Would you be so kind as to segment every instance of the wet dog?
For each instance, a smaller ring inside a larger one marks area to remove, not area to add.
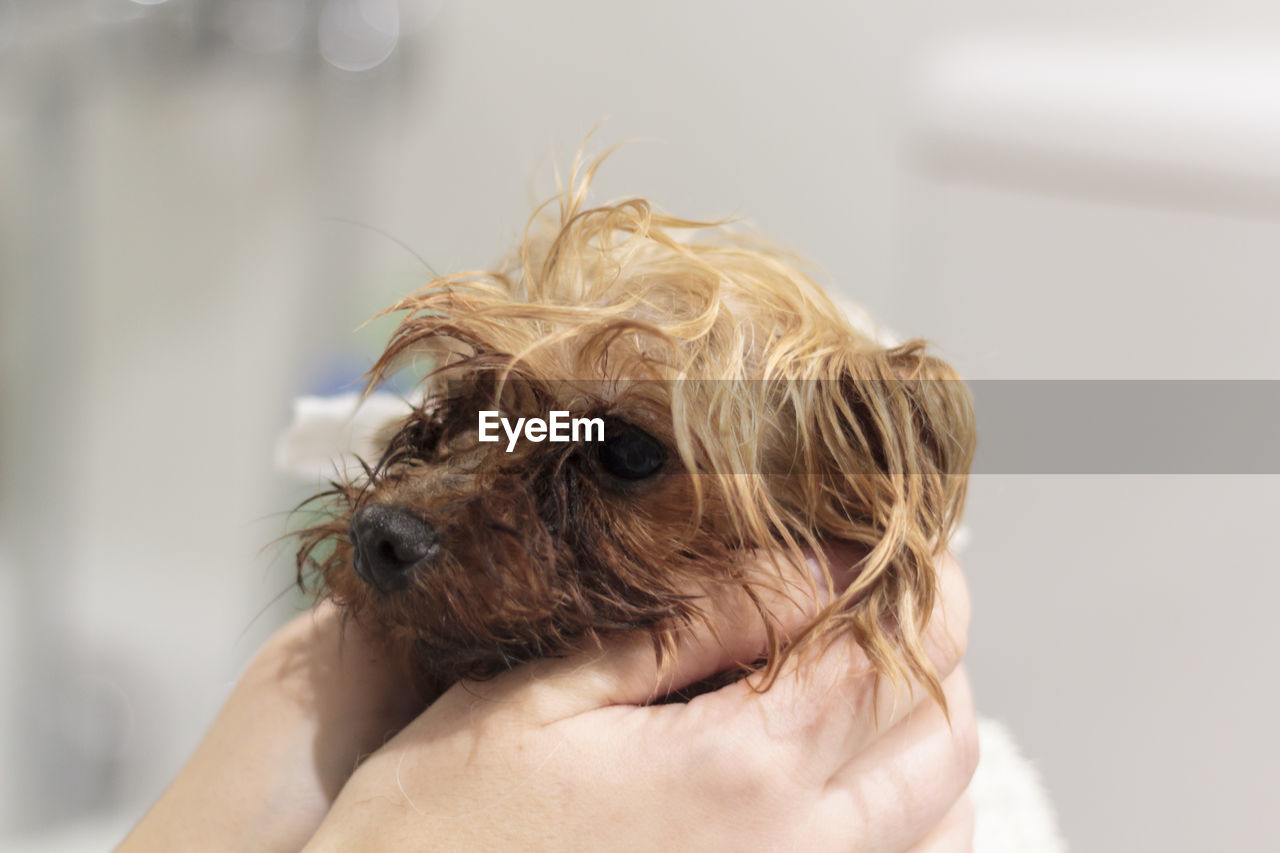
[[[489,677],[527,660],[579,651],[615,631],[647,631],[659,656],[671,655],[679,628],[707,616],[707,601],[720,587],[748,594],[768,628],[775,618],[764,602],[783,574],[834,539],[856,545],[853,565],[833,566],[822,556],[813,582],[826,603],[801,633],[772,630],[762,658],[742,663],[772,672],[795,650],[849,632],[883,676],[920,683],[943,701],[921,643],[939,589],[934,564],[960,517],[975,440],[970,398],[950,367],[916,341],[888,347],[850,321],[794,259],[742,236],[731,224],[694,222],[663,214],[642,198],[589,208],[586,195],[597,164],[576,169],[562,193],[535,213],[521,243],[502,268],[442,276],[388,309],[402,319],[368,378],[371,389],[405,367],[425,367],[421,402],[387,434],[379,457],[312,500],[321,517],[299,534],[298,575],[402,657],[426,703],[459,679]],[[748,549],[773,554],[778,576],[744,570]]]

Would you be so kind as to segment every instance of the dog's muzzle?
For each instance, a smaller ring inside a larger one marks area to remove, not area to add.
[[[349,533],[353,549],[353,568],[360,578],[380,592],[389,593],[404,587],[414,569],[432,557],[439,547],[439,536],[435,528],[415,513],[401,507],[389,505],[368,505],[358,510],[352,518]]]

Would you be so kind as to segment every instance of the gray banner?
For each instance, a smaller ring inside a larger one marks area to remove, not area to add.
[[[1280,419],[1280,380],[980,380],[966,383],[976,413],[978,446],[971,474],[1280,474],[1280,443],[1275,436]],[[505,416],[546,417],[550,410],[566,409],[577,415],[604,415],[631,421],[633,411],[663,411],[679,382],[509,381],[501,403],[491,402],[492,386],[479,389],[471,383],[449,383],[440,409],[457,419],[457,428],[475,430],[479,410],[493,408]],[[680,389],[691,407],[729,395],[744,395],[756,409],[790,411],[780,401],[799,398],[820,406],[828,396],[849,393],[849,387],[837,382],[814,382],[812,388],[785,388],[785,383],[689,381]],[[956,397],[956,383],[890,380],[881,386],[887,396],[903,395],[925,410]],[[767,455],[780,469],[760,472],[773,475],[804,474],[786,452]],[[742,441],[745,437],[725,434],[719,440]]]
[[[1277,440],[1277,426],[1280,422],[1280,381],[1258,380],[1072,381],[990,380],[969,382],[978,424],[978,447],[973,473],[1025,474],[1280,474],[1280,444]]]

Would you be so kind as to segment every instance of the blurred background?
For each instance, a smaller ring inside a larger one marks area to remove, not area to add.
[[[589,129],[604,120],[592,148],[635,137],[601,174],[596,196],[644,195],[690,218],[740,214],[827,270],[828,283],[904,334],[929,336],[967,377],[986,379],[1280,379],[1280,7],[1264,0],[853,2],[460,3],[392,0],[0,0],[0,850],[103,850],[114,844],[182,764],[257,644],[303,603],[293,590],[290,554],[268,544],[287,529],[284,512],[314,487],[272,472],[271,450],[296,394],[348,390],[382,345],[386,325],[356,326],[435,270],[488,266],[507,248]],[[1270,537],[1280,505],[1280,477],[1256,475],[1053,475],[1030,472],[974,476],[964,559],[976,603],[969,663],[982,712],[1008,722],[1043,774],[1074,850],[1268,850],[1274,832],[1279,574]]]

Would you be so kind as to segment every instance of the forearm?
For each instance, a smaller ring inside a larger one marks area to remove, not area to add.
[[[257,653],[187,765],[119,848],[124,853],[202,849],[271,851],[300,850],[319,826],[337,794],[358,763],[413,717],[417,709],[397,688],[394,671],[354,628],[344,629],[333,608],[325,607],[299,617],[280,631]]]

